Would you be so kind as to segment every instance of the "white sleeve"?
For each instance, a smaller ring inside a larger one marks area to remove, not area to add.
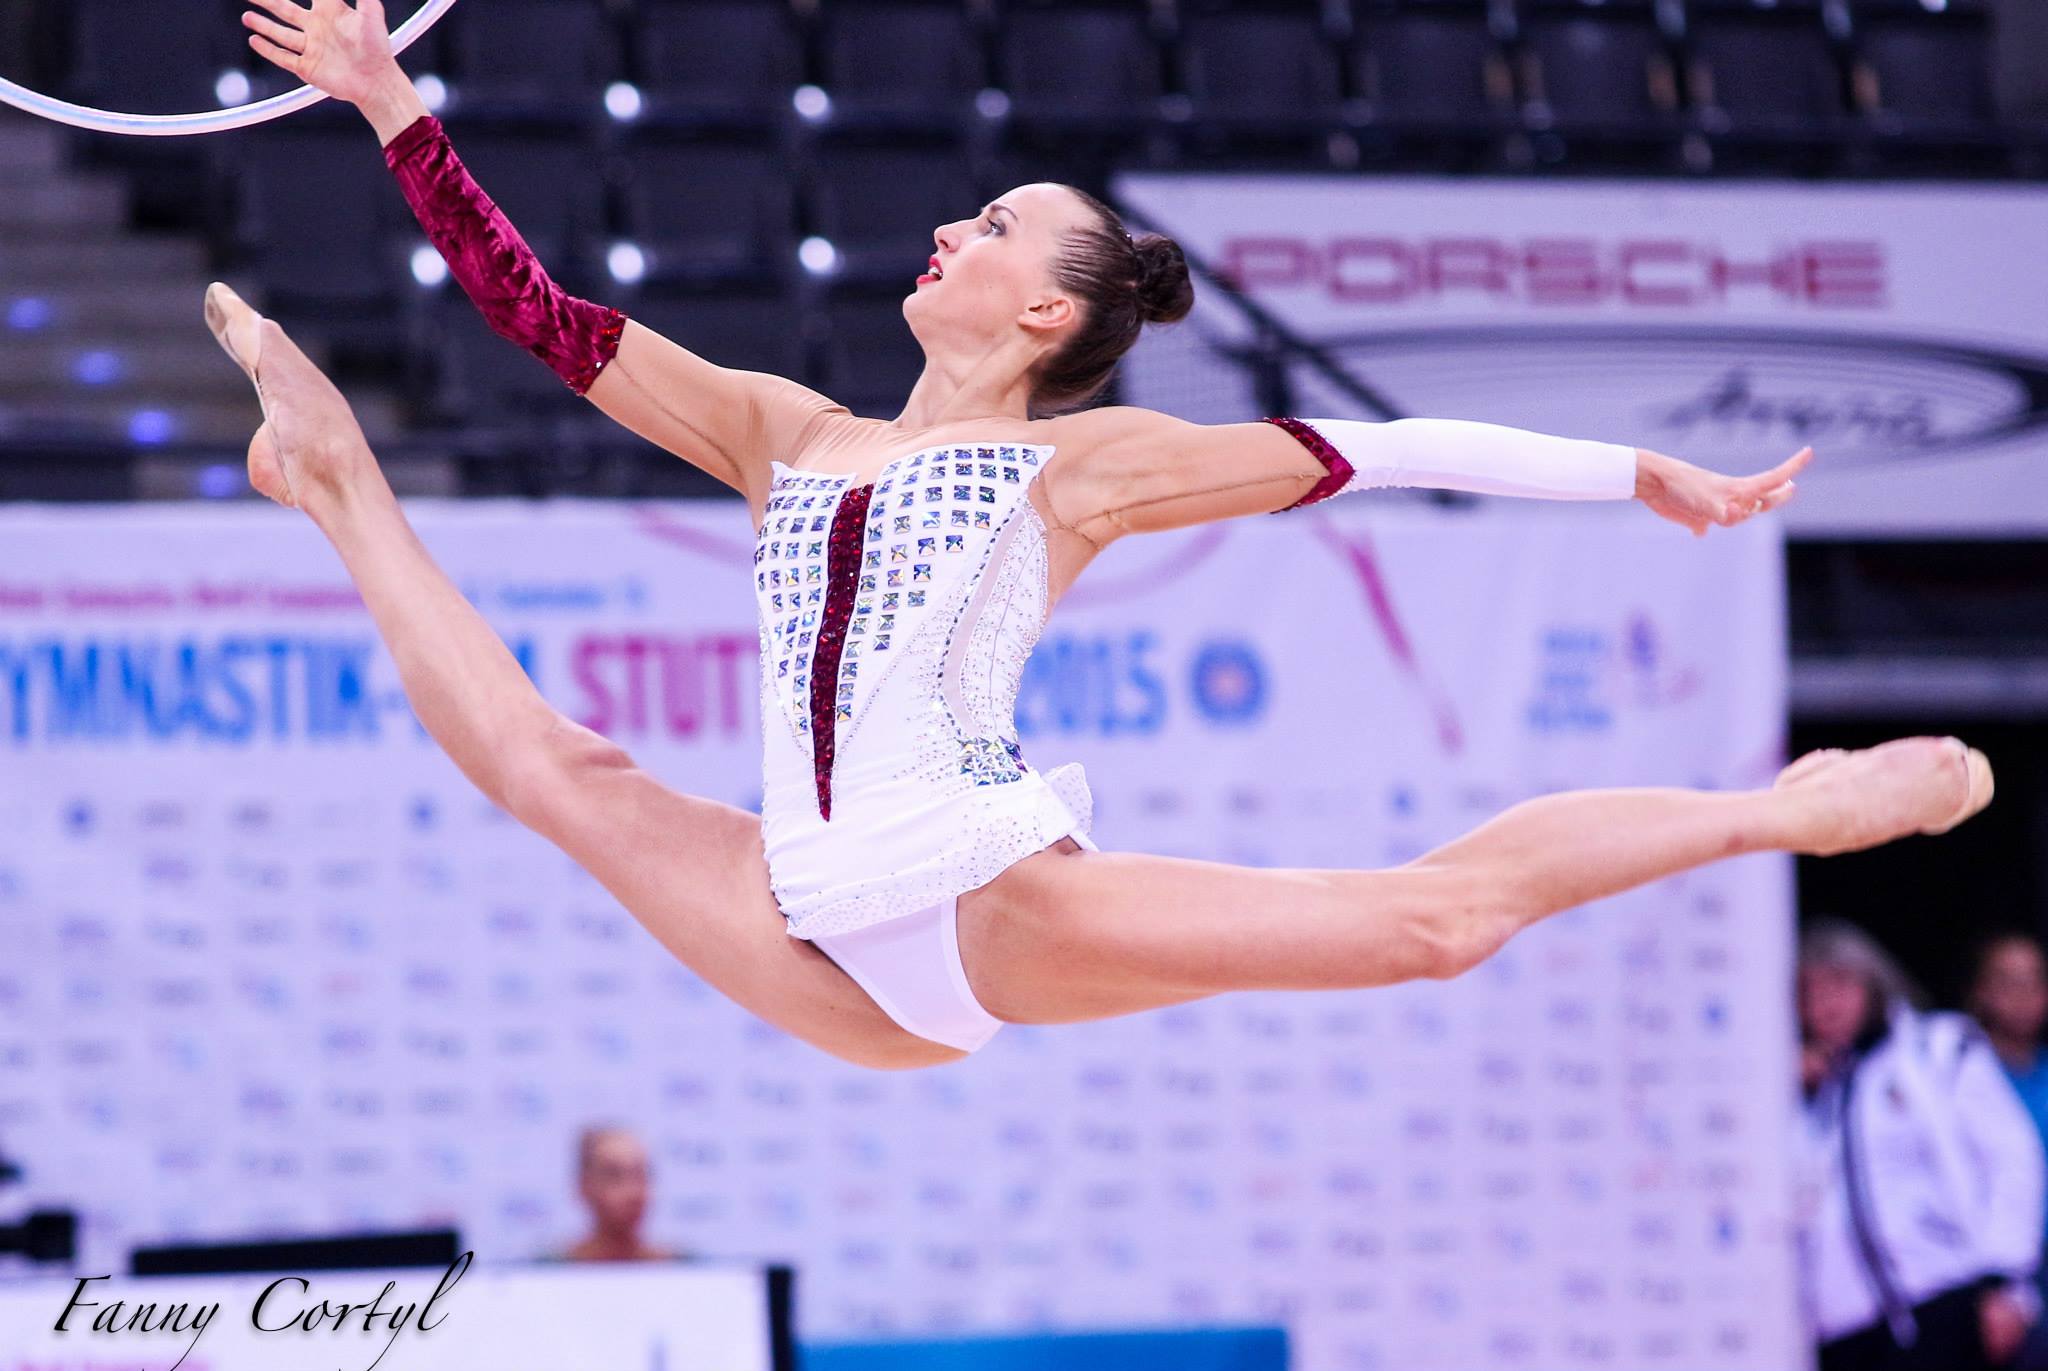
[[[1317,437],[1352,469],[1340,484],[1315,498],[1367,489],[1415,487],[1560,500],[1629,499],[1636,493],[1637,452],[1634,447],[1598,441],[1564,438],[1496,424],[1457,419],[1405,418],[1382,422],[1334,419],[1276,420],[1314,452]],[[1335,479],[1340,473],[1328,452],[1316,452]]]
[[[1984,1197],[1978,1253],[1990,1268],[2014,1280],[2028,1279],[2038,1265],[2043,1243],[2044,1195],[2044,1157],[2042,1141],[2030,1117],[1988,1043],[1974,1032],[1966,1040],[1955,1068],[1953,1094],[1966,1148],[1977,1170]]]

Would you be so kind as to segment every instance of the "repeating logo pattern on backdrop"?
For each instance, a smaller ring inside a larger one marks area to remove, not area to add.
[[[1557,919],[1464,980],[1381,992],[1237,995],[1105,1024],[1009,1029],[967,1063],[908,1075],[848,1069],[740,1012],[663,952],[589,877],[480,799],[387,699],[397,678],[381,653],[362,656],[349,695],[374,723],[330,731],[331,703],[307,708],[309,645],[360,640],[367,628],[324,550],[300,525],[247,512],[101,511],[86,519],[0,511],[0,537],[36,575],[0,574],[0,621],[0,968],[0,1145],[30,1168],[34,1196],[83,1206],[88,1265],[109,1270],[139,1241],[454,1222],[485,1259],[524,1260],[576,1236],[570,1146],[581,1124],[615,1117],[643,1129],[656,1151],[654,1232],[695,1249],[797,1261],[805,1336],[1271,1320],[1289,1324],[1301,1369],[1791,1365],[1794,1342],[1778,1157],[1790,1025],[1780,1000],[1789,894],[1781,865],[1747,860]],[[1467,746],[1446,758],[1424,697],[1305,518],[1245,521],[1211,557],[1153,584],[1119,579],[1159,550],[1110,548],[1102,583],[1136,588],[1056,614],[1019,706],[1037,747],[1088,765],[1105,846],[1257,863],[1356,867],[1397,863],[1554,783],[1754,782],[1783,706],[1775,547],[1744,532],[1703,545],[1631,523],[1526,525],[1361,508],[1414,654],[1455,700]],[[676,507],[663,516],[738,554],[680,553],[616,508],[420,509],[422,535],[514,640],[540,686],[575,716],[608,715],[644,763],[682,789],[745,805],[758,787],[758,718],[727,727],[719,700],[746,700],[745,655],[681,645],[742,644],[753,563],[735,512]],[[72,727],[160,710],[190,660],[183,696],[266,721],[244,733]],[[1526,619],[1491,596],[1498,576],[1547,587]],[[65,608],[123,566],[127,600]],[[229,639],[299,643],[291,654],[222,657]],[[1544,725],[1598,707],[1599,729]]]

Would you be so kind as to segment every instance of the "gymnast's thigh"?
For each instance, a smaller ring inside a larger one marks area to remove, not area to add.
[[[956,1051],[914,1036],[893,1022],[853,979],[810,942],[791,937],[770,888],[758,814],[673,790],[657,781],[615,748],[591,746],[548,778],[545,800],[523,807],[520,817],[600,881],[664,947],[710,985],[759,1017],[836,1056],[875,1068],[908,1068],[957,1059]]]
[[[959,901],[958,935],[963,966],[976,997],[993,1016],[1015,1024],[1073,1022],[1153,1009],[1235,990],[1363,988],[1433,974],[1417,933],[1455,901],[1438,876],[1421,868],[1378,871],[1247,866],[1141,853],[1069,850],[1057,845],[1025,858]]]

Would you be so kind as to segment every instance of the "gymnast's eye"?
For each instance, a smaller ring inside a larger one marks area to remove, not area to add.
[[[1006,231],[999,222],[995,220],[992,213],[987,216],[988,231],[999,236],[1005,235]]]

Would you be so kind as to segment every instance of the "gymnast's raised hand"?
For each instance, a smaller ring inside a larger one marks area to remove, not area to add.
[[[360,0],[353,6],[341,0],[313,0],[303,5],[291,0],[248,0],[268,12],[245,11],[242,23],[252,31],[247,41],[255,51],[295,77],[337,99],[357,104],[374,94],[376,81],[395,61],[381,0]]]

